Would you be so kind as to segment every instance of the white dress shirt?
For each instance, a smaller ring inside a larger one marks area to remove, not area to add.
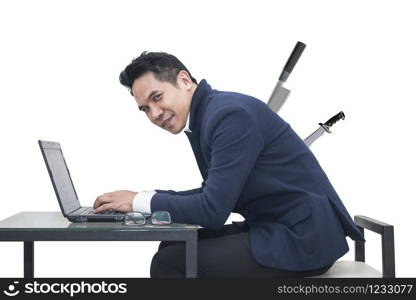
[[[157,192],[154,190],[146,190],[140,192],[134,197],[132,205],[133,207],[133,211],[135,212],[139,212],[149,214],[151,214],[151,200],[153,196]],[[183,130],[182,131],[192,132],[189,128],[190,114],[188,111],[188,115],[186,124]]]

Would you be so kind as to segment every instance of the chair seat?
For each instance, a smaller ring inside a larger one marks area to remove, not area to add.
[[[342,260],[334,263],[332,267],[326,272],[322,274],[317,276],[313,276],[312,278],[329,278],[350,277],[354,277],[358,278],[367,277],[382,277],[382,273],[369,265],[363,262],[351,261]]]

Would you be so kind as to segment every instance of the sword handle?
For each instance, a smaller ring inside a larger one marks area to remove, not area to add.
[[[300,57],[306,46],[305,44],[299,41],[298,41],[293,50],[280,75],[279,80],[279,81],[284,82],[286,81]]]
[[[342,111],[332,117],[327,121],[322,125],[324,125],[330,127],[334,124],[341,119],[343,120],[345,119],[345,115]]]

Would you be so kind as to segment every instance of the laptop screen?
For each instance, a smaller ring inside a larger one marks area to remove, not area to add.
[[[62,212],[65,216],[80,207],[80,204],[68,169],[59,143],[39,140],[39,145],[41,149],[55,192],[61,207]]]

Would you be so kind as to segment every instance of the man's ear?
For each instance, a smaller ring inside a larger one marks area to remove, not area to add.
[[[193,81],[192,80],[187,71],[183,70],[182,70],[178,73],[177,77],[177,81],[179,85],[184,87],[184,88],[188,90],[192,88]]]

